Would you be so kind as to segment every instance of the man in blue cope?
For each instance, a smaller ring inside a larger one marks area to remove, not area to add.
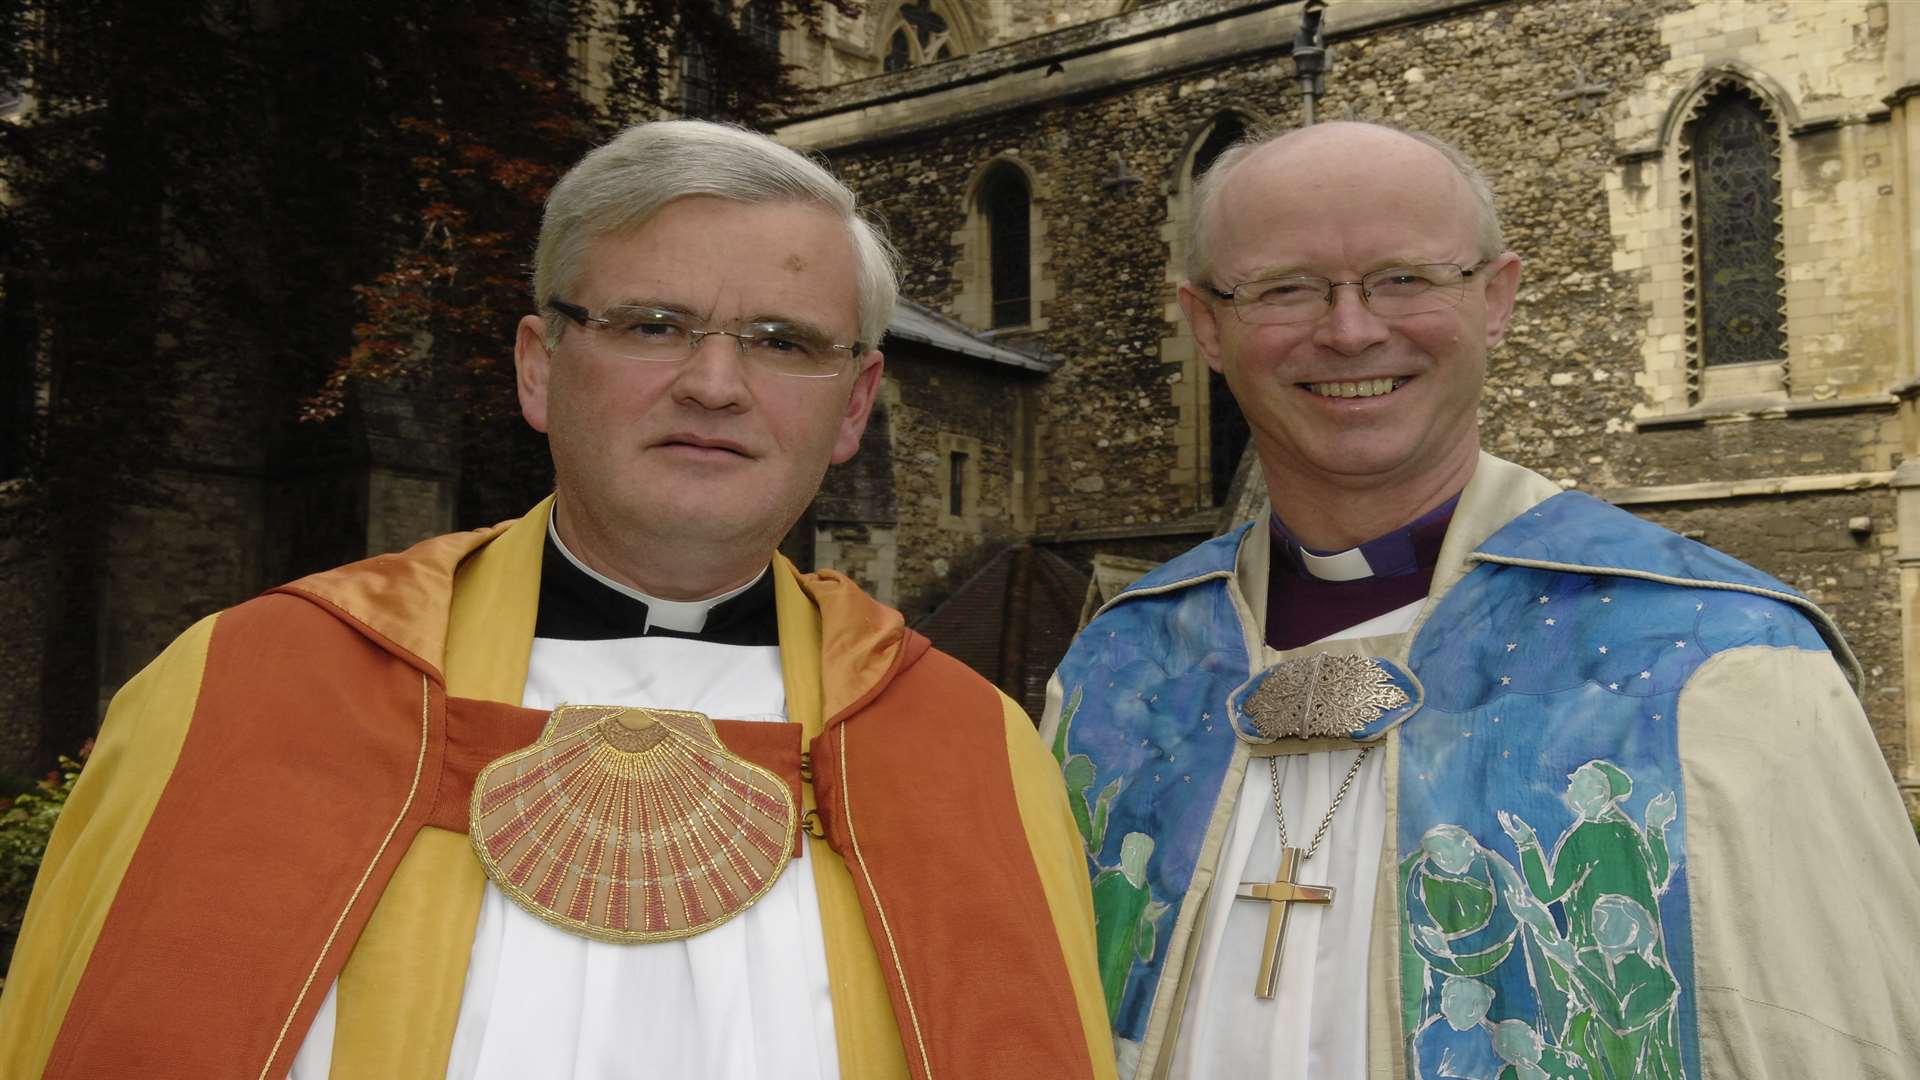
[[[1750,567],[1480,451],[1476,413],[1488,360],[1513,311],[1521,260],[1505,247],[1487,181],[1458,151],[1430,137],[1363,123],[1329,123],[1234,147],[1221,155],[1196,192],[1193,255],[1179,297],[1203,356],[1226,380],[1249,422],[1274,514],[1174,558],[1105,606],[1071,648],[1053,680],[1043,732],[1061,763],[1092,873],[1102,979],[1124,1077],[1716,1078],[1920,1077],[1920,853],[1856,695],[1861,672],[1830,618],[1791,588]]]

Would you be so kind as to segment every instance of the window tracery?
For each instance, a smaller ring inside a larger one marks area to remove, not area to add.
[[[1696,400],[1705,369],[1737,364],[1784,363],[1787,357],[1784,257],[1780,163],[1780,125],[1763,97],[1731,77],[1699,95],[1681,131],[1683,274],[1686,291],[1690,387]]]

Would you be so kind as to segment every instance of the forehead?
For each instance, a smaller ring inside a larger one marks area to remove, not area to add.
[[[831,209],[806,201],[748,203],[708,196],[691,196],[671,201],[637,226],[594,239],[587,250],[580,291],[585,302],[603,304],[636,301],[670,302],[701,314],[734,317],[776,314],[833,323],[856,318],[858,288],[853,240],[847,223]]]
[[[1272,269],[1297,269],[1331,273],[1358,273],[1400,261],[1453,261],[1474,258],[1477,216],[1467,183],[1446,159],[1430,147],[1395,132],[1366,128],[1341,131],[1315,128],[1300,132],[1262,148],[1237,168],[1222,191],[1214,229],[1220,239],[1218,263],[1227,274]]]

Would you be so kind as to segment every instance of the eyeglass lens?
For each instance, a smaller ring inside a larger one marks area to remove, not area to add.
[[[1465,293],[1468,270],[1454,264],[1425,264],[1382,269],[1368,274],[1358,281],[1336,282],[1314,275],[1293,275],[1244,283],[1232,291],[1234,307],[1241,318],[1248,323],[1275,324],[1310,321],[1322,316],[1334,301],[1334,288],[1353,284],[1360,289],[1363,301],[1374,314],[1384,317],[1397,317],[1437,311],[1458,305]]]

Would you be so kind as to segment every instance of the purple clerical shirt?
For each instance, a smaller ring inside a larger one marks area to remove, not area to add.
[[[1458,501],[1457,495],[1409,524],[1345,552],[1322,552],[1302,547],[1275,513],[1270,517],[1271,551],[1266,627],[1266,645],[1279,650],[1297,648],[1424,598],[1428,592],[1438,555]],[[1345,581],[1325,576],[1337,564]]]

